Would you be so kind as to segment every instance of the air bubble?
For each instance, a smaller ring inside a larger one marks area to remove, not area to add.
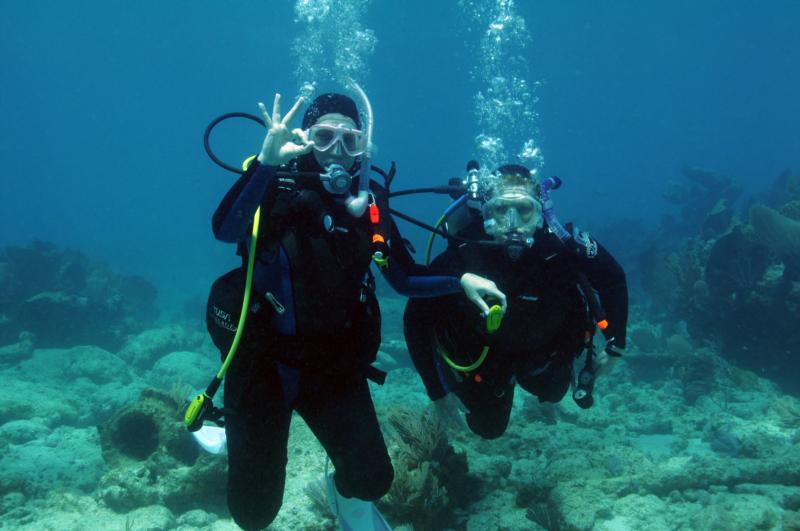
[[[295,4],[295,14],[298,23],[305,26],[304,31],[294,40],[293,53],[297,59],[296,78],[303,84],[308,83],[315,87],[318,83],[333,82],[343,86],[351,79],[361,82],[368,76],[368,61],[374,51],[377,41],[373,30],[362,26],[370,0],[297,0]]]
[[[474,96],[475,115],[479,130],[475,140],[475,148],[481,165],[493,168],[512,160],[505,146],[518,146],[514,151],[518,160],[533,170],[543,164],[541,153],[534,139],[537,129],[538,115],[535,110],[535,105],[538,100],[534,93],[540,82],[529,82],[530,74],[526,48],[531,38],[524,18],[517,13],[514,0],[460,0],[459,4],[475,25],[486,28],[478,48],[478,63],[473,74],[483,86]]]

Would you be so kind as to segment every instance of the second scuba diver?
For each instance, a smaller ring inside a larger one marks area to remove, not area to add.
[[[246,266],[230,272],[215,282],[208,303],[208,328],[217,347],[227,359],[220,374],[225,374],[224,407],[229,469],[228,505],[235,522],[244,529],[261,529],[274,520],[282,504],[290,420],[294,410],[300,414],[321,443],[336,469],[328,478],[329,499],[343,529],[389,529],[372,503],[389,490],[394,474],[373,405],[367,379],[381,381],[382,374],[372,366],[380,341],[380,315],[369,267],[373,260],[393,287],[402,294],[419,297],[466,293],[471,302],[485,307],[483,297],[505,298],[492,282],[474,275],[430,275],[414,265],[389,215],[385,189],[369,180],[372,115],[367,98],[356,84],[365,114],[363,122],[353,99],[335,92],[318,96],[304,114],[301,130],[288,127],[302,103],[301,97],[282,118],[278,94],[271,115],[259,104],[268,131],[259,154],[225,196],[213,217],[213,232],[218,239],[236,244]],[[238,327],[242,307],[246,307],[247,325]],[[210,401],[217,387],[204,395]]]
[[[541,184],[525,166],[505,165],[478,180],[476,163],[471,163],[467,190],[458,208],[448,209],[448,232],[453,236],[447,249],[432,262],[432,269],[447,275],[468,271],[493,279],[508,298],[508,311],[500,318],[486,320],[456,297],[446,296],[430,299],[410,299],[404,315],[406,341],[414,363],[430,398],[440,406],[449,392],[454,393],[467,409],[466,420],[471,431],[488,440],[502,435],[508,425],[516,383],[545,402],[560,402],[573,381],[573,361],[586,349],[586,363],[578,376],[573,397],[582,408],[591,406],[593,382],[600,371],[609,369],[613,358],[621,355],[625,347],[628,306],[628,295],[624,271],[607,250],[585,232],[560,224],[553,212],[548,191],[561,183],[554,177]],[[607,341],[605,349],[595,354],[591,341],[595,329],[600,327]]]

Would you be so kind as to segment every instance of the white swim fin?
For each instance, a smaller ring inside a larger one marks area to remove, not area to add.
[[[390,527],[376,507],[374,503],[356,498],[347,498],[341,495],[336,488],[333,474],[327,474],[326,479],[329,505],[331,510],[337,517],[341,531],[391,531]]]
[[[197,431],[191,433],[199,445],[206,451],[213,454],[221,454],[226,452],[227,448],[226,436],[225,429],[221,427],[212,425],[205,425]]]

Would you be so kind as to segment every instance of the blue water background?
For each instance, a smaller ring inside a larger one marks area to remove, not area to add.
[[[234,177],[213,165],[202,152],[201,135],[210,118],[232,110],[256,112],[256,101],[270,101],[275,90],[289,96],[297,92],[291,41],[301,30],[289,1],[56,2],[4,2],[0,19],[1,79],[0,118],[0,247],[39,238],[79,249],[122,272],[144,275],[159,287],[165,307],[180,305],[185,297],[204,296],[211,279],[236,263],[232,247],[213,241],[209,218]],[[798,66],[800,1],[691,1],[663,2],[546,0],[517,3],[533,37],[527,54],[533,80],[538,82],[539,143],[545,156],[544,174],[559,174],[567,183],[555,198],[560,216],[602,233],[602,227],[618,217],[638,218],[651,227],[669,207],[659,194],[666,179],[679,179],[683,163],[712,168],[736,177],[750,193],[764,190],[783,168],[800,169],[800,70]],[[397,160],[400,172],[395,187],[441,184],[462,172],[478,132],[471,103],[480,86],[472,77],[480,27],[467,32],[455,2],[375,1],[363,25],[376,31],[378,43],[365,84],[375,110],[379,165]],[[221,127],[214,143],[223,157],[234,162],[259,149],[262,132],[247,123]],[[440,197],[398,201],[395,206],[432,222],[447,202]],[[409,228],[404,230],[419,249],[425,234]],[[626,235],[605,235],[617,245]]]

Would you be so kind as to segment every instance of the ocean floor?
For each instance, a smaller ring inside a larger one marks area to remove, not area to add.
[[[408,364],[400,332],[402,301],[387,299],[382,302],[387,329],[378,364],[390,372],[384,387],[373,386],[375,402],[396,467],[396,487],[379,505],[395,529],[531,530],[800,529],[800,403],[757,375],[731,366],[709,346],[697,347],[679,335],[661,339],[659,329],[640,319],[633,319],[631,349],[612,374],[597,384],[595,406],[583,411],[568,397],[557,405],[543,405],[517,388],[510,427],[501,438],[486,442],[466,430],[459,422],[436,422],[420,381]],[[189,445],[180,420],[180,402],[194,390],[204,387],[217,368],[218,355],[200,327],[174,324],[153,329],[133,338],[117,353],[90,346],[63,349],[38,349],[29,343],[0,347],[0,528],[30,530],[237,530],[224,508],[225,457],[201,453]],[[286,491],[280,514],[270,530],[325,530],[337,528],[321,497],[326,456],[302,420],[295,415],[291,431]],[[397,430],[398,412],[405,412],[403,420],[418,437],[411,442]]]

